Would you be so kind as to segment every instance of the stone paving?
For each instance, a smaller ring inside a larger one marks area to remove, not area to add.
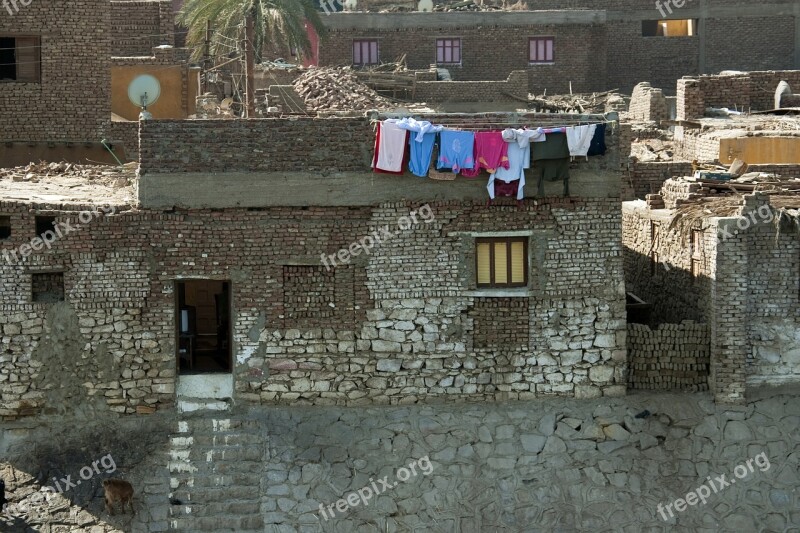
[[[640,394],[596,400],[550,399],[514,403],[355,408],[327,407],[269,408],[194,415],[192,419],[174,422],[190,440],[182,439],[183,452],[176,455],[162,426],[160,448],[126,474],[138,485],[152,486],[170,470],[197,477],[169,494],[147,494],[137,505],[136,520],[112,521],[120,531],[221,531],[310,532],[460,532],[685,531],[800,532],[800,390],[796,389],[760,389],[747,405],[735,407],[715,405],[708,394]],[[95,494],[94,500],[76,502],[51,531],[107,531],[107,516]],[[177,456],[191,468],[173,470]],[[153,461],[164,461],[160,473],[153,470]],[[368,497],[368,486],[381,495]]]

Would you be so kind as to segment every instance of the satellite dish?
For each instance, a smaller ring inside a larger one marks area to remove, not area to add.
[[[156,78],[151,75],[145,74],[136,77],[128,86],[128,95],[129,99],[133,104],[142,109],[139,120],[152,119],[152,115],[147,111],[147,107],[154,104],[159,98],[161,89],[160,84]]]

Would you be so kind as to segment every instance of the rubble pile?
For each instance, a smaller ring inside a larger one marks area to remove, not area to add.
[[[134,179],[138,163],[134,162],[121,166],[97,165],[83,165],[64,162],[40,162],[17,167],[0,168],[0,181],[26,182],[33,183],[52,181],[56,179],[74,179],[90,181],[96,184],[118,188],[128,186]]]
[[[317,111],[345,111],[390,108],[392,104],[360,81],[350,67],[339,67],[337,68],[311,68],[298,77],[293,85],[296,91],[304,101],[308,110]]]
[[[631,152],[631,156],[636,158],[638,162],[673,161],[674,151],[673,143],[672,141],[655,138],[649,138],[647,139],[637,139],[632,143]]]
[[[454,2],[450,1],[442,2],[435,5],[433,11],[438,12],[478,11],[499,11],[515,9],[517,4],[521,4],[521,1],[513,5],[507,2],[486,2],[482,0],[459,0]]]
[[[528,108],[538,112],[565,113],[594,113],[601,114],[610,111],[624,108],[624,99],[613,90],[599,93],[589,93],[554,95],[549,96],[545,94],[539,95],[529,95]]]

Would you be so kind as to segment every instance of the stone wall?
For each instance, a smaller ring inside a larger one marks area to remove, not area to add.
[[[512,71],[505,81],[441,81],[417,82],[415,86],[415,100],[426,102],[515,102],[526,101],[528,97],[528,74],[524,71]]]
[[[669,119],[669,116],[666,99],[661,89],[655,88],[645,81],[636,85],[633,91],[630,102],[628,115],[630,120],[654,122],[658,123]]]
[[[685,321],[680,324],[662,324],[655,330],[644,324],[627,324],[627,343],[629,367],[628,383],[629,389],[644,390],[666,390],[699,391],[708,390],[709,360],[710,343],[708,325]]]
[[[622,278],[618,199],[551,198],[487,209],[483,200],[429,203],[435,219],[398,232],[367,255],[328,270],[321,262],[321,254],[332,254],[383,227],[398,228],[398,220],[421,207],[404,203],[358,208],[267,208],[255,210],[130,211],[120,206],[116,215],[97,218],[58,241],[51,250],[34,253],[21,265],[2,263],[0,298],[3,354],[0,358],[0,387],[4,400],[0,416],[13,417],[51,407],[55,393],[42,386],[62,378],[60,391],[76,398],[95,398],[121,414],[173,405],[175,386],[174,295],[175,279],[229,279],[233,287],[233,360],[237,402],[273,404],[354,404],[409,403],[433,400],[507,400],[552,395],[593,397],[625,394],[625,311],[622,285],[607,281]],[[513,231],[530,236],[530,286],[511,295],[475,289],[474,238],[481,233]],[[76,208],[55,205],[2,203],[0,209],[12,215],[12,238],[3,242],[3,250],[19,247],[33,235],[34,214],[52,214],[76,224]],[[63,271],[66,302],[47,304],[31,301],[32,271]],[[500,324],[496,310],[508,312]]]
[[[695,128],[688,128],[679,126],[675,128],[674,157],[679,160],[688,161],[696,160],[709,163],[718,161],[720,153],[720,131],[706,131]]]
[[[98,142],[106,133],[110,119],[110,81],[109,50],[112,42],[109,34],[110,16],[106,1],[88,0],[74,5],[54,0],[40,0],[23,7],[11,17],[6,9],[0,10],[0,35],[41,35],[41,83],[3,82],[0,86],[0,140],[31,141],[87,141]]]
[[[150,56],[154,47],[161,45],[175,45],[174,29],[174,19],[171,0],[111,0],[111,23],[110,27],[112,39],[111,56]]]

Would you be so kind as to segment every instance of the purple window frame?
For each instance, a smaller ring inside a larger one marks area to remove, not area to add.
[[[359,66],[376,65],[379,63],[379,48],[377,39],[353,39],[353,65]]]
[[[546,36],[544,37],[533,37],[529,38],[529,64],[549,64],[555,62],[554,37]]]
[[[461,38],[436,38],[436,65],[444,65],[461,64]]]

